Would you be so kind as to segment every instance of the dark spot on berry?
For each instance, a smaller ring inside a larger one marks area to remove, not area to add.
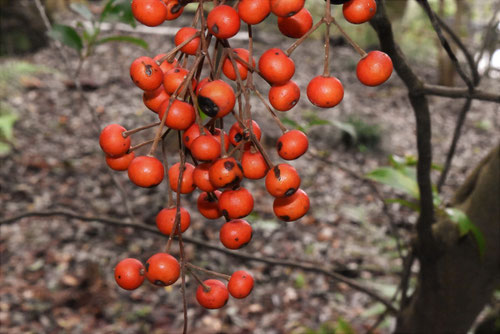
[[[278,151],[282,151],[281,150],[283,146],[283,143],[280,141],[278,141],[277,148]]]
[[[286,17],[290,17],[296,14],[298,12],[291,11],[293,12],[288,13],[286,16]]]
[[[183,7],[179,4],[175,4],[177,5],[172,6],[171,11],[171,13],[175,14]]]
[[[155,280],[154,284],[158,286],[165,286],[168,285],[163,282],[164,281],[159,280]]]
[[[238,242],[239,240],[239,238],[235,238],[234,240]]]
[[[279,166],[275,166],[273,169],[273,171],[275,175],[276,178],[280,181],[281,181],[280,176],[281,173],[280,172]]]
[[[241,133],[238,133],[234,136],[234,140],[238,143],[243,139],[243,135]]]
[[[189,142],[190,139],[189,136],[186,136],[185,138],[185,142]]]
[[[279,52],[275,52],[275,55],[279,55],[280,53]]]
[[[174,71],[174,73],[176,73],[180,72],[180,69],[178,68],[177,67]]]
[[[279,218],[285,221],[289,221],[290,219],[291,218],[287,215],[283,215],[285,216],[279,216]]]
[[[293,195],[296,191],[296,189],[294,188],[290,188],[285,192],[285,196],[287,197]]]
[[[145,65],[145,72],[147,76],[151,76],[153,74],[152,65],[146,64]]]
[[[296,105],[298,101],[298,99],[297,99],[293,101],[292,100],[291,105],[292,107]]]
[[[222,212],[223,216],[227,219],[225,220],[230,220],[229,215],[228,217],[228,213],[226,209],[223,209]]]
[[[198,98],[198,102],[199,106],[204,113],[208,116],[211,117],[215,117],[219,111],[219,107],[210,99],[206,97],[200,96]]]
[[[219,28],[217,24],[214,24],[212,27],[212,31],[216,34],[220,33],[219,32]]]
[[[149,269],[149,262],[147,262],[145,266],[145,269],[147,273]]]
[[[121,276],[119,274],[118,279],[121,279]]]
[[[243,275],[242,278],[244,279],[248,276],[245,275]]]
[[[229,171],[230,171],[235,167],[235,163],[231,161],[225,161],[224,164],[224,168]]]

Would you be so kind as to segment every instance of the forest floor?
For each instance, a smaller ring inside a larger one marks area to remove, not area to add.
[[[398,254],[391,221],[404,245],[418,216],[413,212],[397,204],[389,204],[387,216],[380,200],[367,182],[351,174],[363,175],[377,167],[388,165],[388,155],[416,156],[414,118],[404,86],[396,74],[382,87],[372,88],[362,86],[355,77],[357,55],[349,46],[335,46],[332,55],[332,73],[343,82],[345,89],[344,101],[334,109],[320,110],[309,103],[305,94],[308,80],[322,72],[323,43],[318,40],[308,40],[292,54],[297,67],[294,79],[303,91],[301,102],[291,110],[280,115],[307,128],[311,151],[320,152],[322,158],[309,154],[291,164],[297,168],[302,178],[302,187],[311,197],[311,211],[297,222],[283,223],[274,217],[270,198],[262,181],[243,183],[255,197],[255,209],[249,218],[254,232],[252,242],[237,252],[328,267],[335,272],[357,281],[390,300],[397,288],[402,262]],[[128,128],[153,122],[158,117],[143,106],[141,93],[130,80],[128,70],[131,61],[141,55],[154,56],[156,50],[167,51],[172,48],[172,35],[143,35],[153,51],[144,51],[134,46],[119,44],[99,46],[83,68],[81,78],[85,85],[84,97],[93,108],[88,109],[74,88],[55,48],[48,48],[21,58],[0,60],[2,69],[15,68],[21,61],[36,66],[36,71],[11,80],[2,98],[2,106],[16,115],[11,152],[0,158],[0,220],[33,211],[71,211],[83,216],[109,217],[131,223],[121,193],[113,182],[113,176],[122,186],[136,220],[155,228],[154,218],[165,202],[165,184],[153,189],[140,189],[132,185],[125,174],[109,172],[98,144],[98,132],[91,114],[96,114],[101,127],[110,123],[119,123]],[[1,227],[0,246],[1,257],[0,314],[0,333],[181,333],[183,320],[180,281],[167,289],[147,284],[132,292],[121,290],[113,279],[113,267],[122,258],[135,257],[144,261],[165,247],[165,237],[130,228],[119,228],[96,222],[52,216],[26,218]],[[243,268],[252,272],[256,280],[254,291],[247,299],[232,299],[221,310],[209,311],[197,305],[195,298],[196,280],[187,277],[188,328],[193,333],[332,333],[332,329],[347,323],[357,332],[365,332],[384,311],[383,305],[346,284],[317,273],[233,257],[188,243],[185,254],[194,264],[227,273]],[[500,130],[499,105],[475,100],[467,117],[443,196],[447,200],[481,158],[498,142]],[[442,166],[462,101],[430,97],[433,128],[433,161]],[[191,195],[183,196],[183,205],[191,211],[192,225],[184,234],[218,246],[218,232],[223,220],[208,221],[196,212],[197,191]],[[314,125],[317,119],[366,125],[364,133],[376,134],[365,146],[346,146],[342,132],[332,124]],[[253,116],[263,128],[263,142],[274,160],[278,160],[273,148],[280,132],[256,99]],[[255,31],[255,52],[257,57],[269,46],[288,47],[293,41],[268,31]],[[435,84],[437,72],[429,65],[413,67],[423,79]],[[482,84],[490,92],[500,91],[500,81],[484,78]],[[405,197],[389,188],[377,186],[385,198]],[[379,326],[378,333],[387,333],[395,321],[390,317]],[[135,144],[152,137],[151,131],[133,138]],[[176,160],[176,142],[172,139],[170,164]],[[256,79],[258,87],[267,94],[267,87],[262,80]],[[245,47],[244,40],[235,40],[231,47]],[[229,119],[225,124],[227,131],[232,123]]]

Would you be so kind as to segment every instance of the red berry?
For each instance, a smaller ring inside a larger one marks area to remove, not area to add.
[[[284,221],[292,221],[297,220],[304,216],[308,212],[310,205],[309,197],[302,189],[298,189],[294,194],[288,197],[276,198],[273,204],[273,210],[276,216],[280,219]]]
[[[171,69],[177,67],[178,63],[177,59],[174,59],[171,63],[166,60],[162,61],[160,65],[159,64],[160,68],[164,74],[168,72]],[[157,62],[167,54],[159,54],[154,57],[153,60],[157,61]]]
[[[204,192],[199,195],[197,202],[197,206],[198,210],[205,218],[210,219],[214,219],[221,218],[222,214],[219,208],[218,199],[221,193],[221,192],[217,190],[210,194]]]
[[[195,139],[201,135],[200,129],[197,123],[193,123],[189,128],[184,131],[183,136],[183,141],[185,146],[186,146],[189,150],[192,143]],[[209,133],[208,129],[204,128],[205,133]]]
[[[278,17],[278,27],[281,33],[286,36],[292,38],[299,38],[305,35],[311,28],[313,24],[313,20],[311,14],[306,8],[302,8],[298,13],[292,16],[288,17]]]
[[[225,76],[231,80],[236,81],[237,77],[236,72],[230,58],[226,57],[223,63],[222,70]],[[248,67],[243,63],[235,58],[235,63],[239,73],[241,80],[246,80],[248,73]],[[232,49],[236,55],[248,63],[249,63],[249,51],[245,49],[241,48]],[[253,66],[255,66],[255,62],[253,59]]]
[[[159,0],[133,0],[131,4],[132,13],[136,19],[144,25],[153,27],[161,24],[165,21],[168,12],[167,8],[163,2]]]
[[[294,107],[300,98],[300,89],[294,81],[291,80],[281,85],[273,85],[269,91],[268,97],[271,104],[274,108],[280,111],[287,111]]]
[[[227,39],[237,34],[240,28],[240,18],[236,10],[230,6],[226,5],[219,5],[210,11],[207,17],[207,26],[211,34],[220,39]]]
[[[239,122],[235,122],[230,129],[229,134],[229,139],[232,145],[236,146],[242,141],[250,141],[250,137],[249,133],[243,130]],[[252,130],[257,140],[261,140],[261,130],[258,124],[252,119]],[[249,142],[245,145],[245,149],[249,149],[253,145]],[[247,120],[247,126],[249,123]]]
[[[244,177],[250,179],[254,179],[254,180],[263,178],[268,173],[269,167],[261,153],[259,151],[253,152],[252,150],[248,150],[243,153],[241,160],[241,164],[243,172]]]
[[[171,97],[165,92],[163,85],[160,85],[156,90],[152,91],[145,91],[143,94],[143,101],[146,107],[150,109],[152,111],[156,113],[158,113],[162,104]]]
[[[377,6],[375,0],[350,0],[344,4],[342,9],[345,19],[351,23],[356,24],[360,24],[368,21],[376,14]]]
[[[243,178],[243,172],[238,162],[232,157],[227,157],[225,158],[221,158],[217,160],[210,166],[209,171],[209,177],[210,181],[214,187],[218,188],[231,187],[237,186]]]
[[[182,13],[184,9],[184,7],[179,4],[178,0],[162,0],[165,4],[167,8],[167,14],[165,20],[170,20],[168,21],[174,20],[179,17]]]
[[[183,90],[184,86],[183,82],[188,75],[189,71],[183,68],[178,67],[174,67],[164,74],[163,79],[163,85],[167,94],[172,95],[176,90],[178,94]],[[193,89],[196,87],[196,80],[193,78],[191,82]]]
[[[242,219],[234,219],[227,222],[221,227],[219,236],[220,240],[225,247],[229,249],[237,249],[241,248],[247,244],[251,240],[252,236],[252,228],[250,224],[246,221]]]
[[[168,113],[166,117],[165,125],[172,129],[181,130],[185,130],[189,128],[195,121],[196,116],[195,111],[192,105],[186,102],[179,100],[174,100],[171,104],[169,100],[165,100],[162,104],[159,109],[158,117],[161,121],[164,114],[168,108]]]
[[[176,34],[174,40],[175,45],[178,46],[190,38],[198,32],[198,30],[192,27],[184,27],[179,29]],[[189,42],[180,49],[180,51],[190,55],[195,55],[197,51],[201,41],[200,37],[196,37]]]
[[[174,257],[169,254],[165,253],[157,253],[149,258],[145,266],[145,274],[147,279],[152,283],[159,286],[167,286],[171,285],[175,283],[179,277],[180,273],[180,266],[178,262]]]
[[[308,147],[308,139],[306,135],[302,131],[298,130],[290,130],[285,133],[278,139],[277,146],[277,150],[280,157],[286,160],[292,160],[296,159],[301,156],[307,151]]]
[[[202,283],[210,289],[207,290],[201,285],[198,286],[196,294],[196,298],[199,304],[205,308],[210,309],[217,309],[222,307],[226,304],[229,297],[228,291],[225,285],[221,281],[214,279],[208,279]]]
[[[186,162],[184,165],[184,170],[182,174],[180,193],[185,194],[193,192],[196,186],[194,184],[193,180],[193,176],[194,166],[191,164]],[[178,186],[178,181],[180,169],[180,161],[170,167],[168,173],[170,186],[173,191],[177,192]]]
[[[280,17],[289,17],[294,15],[300,11],[304,6],[305,0],[270,0],[271,8],[272,13]]]
[[[135,185],[146,188],[153,187],[161,183],[163,179],[164,175],[164,168],[162,163],[157,159],[153,157],[149,156],[136,156],[131,162],[128,168],[128,174],[129,178]]]
[[[248,296],[251,292],[253,288],[254,284],[254,280],[251,274],[243,270],[240,270],[233,273],[228,283],[228,290],[232,297],[240,299]]]
[[[134,152],[130,152],[130,153],[117,157],[106,156],[106,162],[109,167],[114,170],[119,171],[123,171],[127,170],[129,166],[131,161],[135,158],[135,154]]]
[[[361,83],[368,86],[376,86],[381,84],[388,80],[392,73],[393,67],[392,60],[388,55],[383,52],[379,51],[371,51],[363,58],[359,61],[357,67],[356,72],[357,76]]]
[[[210,117],[221,118],[230,113],[234,106],[236,101],[236,97],[234,91],[230,85],[221,80],[215,80],[205,84],[200,90],[198,94],[198,103],[201,110]]]
[[[195,185],[201,190],[207,192],[212,192],[217,189],[214,187],[210,181],[209,174],[209,169],[211,165],[210,163],[203,163],[196,166],[193,173],[193,180]]]
[[[237,7],[238,13],[240,17],[245,23],[253,25],[257,24],[261,22],[270,14],[271,10],[270,1],[268,0],[240,0]]]
[[[221,150],[221,146],[219,142],[215,137],[210,134],[206,135],[201,135],[194,140],[191,144],[190,150],[192,155],[196,160],[201,161],[211,161],[216,159],[220,156]]]
[[[109,156],[114,157],[118,157],[123,155],[127,152],[130,147],[131,140],[129,136],[125,137],[124,138],[123,133],[127,130],[118,124],[110,124],[105,127],[100,133],[99,142],[102,150]]]
[[[295,65],[292,59],[287,56],[283,51],[277,48],[272,48],[266,51],[262,55],[259,60],[258,66],[262,76],[266,79],[269,83],[278,85],[283,84],[290,80],[295,72]]]
[[[307,87],[307,95],[311,103],[319,107],[323,108],[327,108],[334,107],[342,101],[344,93],[343,87],[340,81],[336,77],[331,77],[317,76],[310,81]]]
[[[266,188],[271,195],[275,197],[287,197],[292,195],[299,188],[301,181],[300,177],[294,167],[286,163],[282,163],[277,165],[266,174],[265,184]]]
[[[157,214],[156,219],[156,224],[160,232],[166,235],[170,235],[174,226],[174,224],[177,212],[177,207],[171,208],[164,208]],[[190,225],[190,215],[188,211],[182,207],[180,207],[180,227],[181,233],[187,230]],[[179,231],[177,230],[175,234],[178,235]]]
[[[127,258],[120,261],[116,266],[114,272],[115,279],[118,285],[122,288],[128,290],[133,290],[139,287],[143,283],[144,279],[144,267],[142,263],[138,260],[133,258]]]
[[[219,198],[219,208],[226,219],[227,220],[244,218],[253,211],[254,201],[253,197],[247,189],[240,187],[239,189],[233,190],[228,189],[224,190]]]
[[[143,90],[148,91],[153,91],[158,88],[161,84],[163,80],[163,73],[159,66],[157,65],[156,61],[151,58],[143,56],[138,58],[133,61],[130,67],[130,75],[132,80],[137,86]]]

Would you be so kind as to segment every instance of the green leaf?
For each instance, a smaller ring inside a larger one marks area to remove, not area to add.
[[[148,43],[145,41],[143,39],[131,36],[113,36],[109,37],[103,38],[97,41],[96,44],[102,44],[112,42],[124,42],[134,44],[147,50],[148,48]]]
[[[109,0],[101,14],[100,21],[117,22],[121,22],[129,25],[136,28],[136,22],[131,9],[130,0]]]
[[[48,34],[50,37],[61,42],[61,43],[78,51],[81,51],[83,47],[82,39],[81,38],[75,29],[69,26],[65,25],[58,24],[54,24]]]
[[[331,121],[330,124],[345,132],[351,136],[354,142],[356,142],[358,137],[357,132],[354,126],[351,124],[333,120],[335,121]]]
[[[415,198],[419,198],[419,194],[418,185],[415,179],[413,179],[400,170],[389,167],[382,167],[369,172],[366,176],[367,178],[389,186],[395,189],[403,191],[408,194]]]
[[[70,6],[71,10],[72,10],[80,15],[87,20],[93,21],[94,17],[92,13],[87,6],[81,3],[71,3]]]
[[[281,120],[283,124],[288,125],[297,129],[303,132],[306,132],[306,129],[297,122],[287,117],[283,117]]]
[[[473,223],[466,214],[466,213],[459,209],[455,208],[446,208],[445,211],[450,220],[458,224],[460,238],[470,233],[471,233],[476,241],[479,251],[481,258],[484,254],[485,248],[485,241],[484,236],[480,230]]]
[[[420,212],[419,204],[414,202],[408,201],[403,199],[395,198],[390,198],[384,200],[387,204],[398,203],[411,209],[418,212],[419,210]]]
[[[0,116],[0,138],[5,140],[10,141],[13,139],[13,128],[15,123],[18,118],[17,115],[10,113],[1,113]]]
[[[337,325],[335,329],[335,334],[353,334],[357,333],[355,331],[350,324],[341,317],[340,316],[337,320]]]

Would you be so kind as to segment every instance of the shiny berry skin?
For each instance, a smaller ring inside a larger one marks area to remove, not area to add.
[[[280,157],[286,160],[292,160],[296,159],[301,156],[307,151],[308,147],[308,139],[306,135],[302,131],[298,130],[289,130],[280,137],[277,142],[277,150]]]
[[[174,226],[177,211],[176,206],[172,208],[164,208],[157,214],[156,219],[156,225],[160,232],[166,235],[170,235]],[[181,234],[189,228],[191,219],[188,211],[182,207],[180,207],[180,226]],[[179,231],[177,230],[175,234],[178,235]]]
[[[145,91],[143,94],[143,102],[146,107],[152,111],[156,113],[158,113],[162,104],[171,97],[165,92],[163,85],[160,85],[156,90],[152,91]]]
[[[180,93],[183,89],[184,85],[183,83],[184,79],[188,76],[189,71],[183,68],[176,67],[166,72],[163,78],[163,85],[167,94],[172,95],[177,89],[177,93]],[[193,89],[196,87],[196,80],[193,78],[191,82]]]
[[[197,206],[198,210],[205,218],[210,219],[216,219],[221,217],[222,213],[219,208],[218,201],[219,196],[220,198],[221,192],[217,190],[214,191],[215,197],[212,195],[210,195],[206,192],[200,193],[200,194],[197,200]]]
[[[158,117],[161,121],[164,114],[168,108],[168,113],[166,117],[165,125],[172,129],[181,130],[185,130],[189,128],[195,121],[196,117],[194,107],[190,104],[186,102],[179,100],[174,100],[171,104],[169,100],[165,100],[162,104],[159,109]]]
[[[167,8],[163,2],[159,0],[133,0],[131,4],[132,13],[135,18],[144,25],[153,27],[162,24],[165,20],[167,16]]]
[[[223,63],[222,71],[227,78],[236,82],[237,78],[236,72],[230,58],[226,57]],[[236,66],[238,70],[241,80],[246,80],[248,73],[248,68],[245,64],[238,60],[234,56],[235,60]],[[249,51],[245,49],[241,48],[237,48],[232,50],[236,53],[238,57],[239,57],[248,63],[250,63],[249,58]],[[253,66],[255,66],[255,60],[253,60]]]
[[[298,189],[294,194],[288,197],[276,198],[273,204],[273,210],[275,214],[280,220],[287,221],[294,221],[299,219],[305,215],[308,211],[310,206],[310,201],[308,196],[302,189]]]
[[[298,85],[294,81],[290,80],[282,85],[274,85],[270,88],[268,96],[270,102],[272,106],[276,109],[280,111],[288,111],[296,105],[300,98],[300,89]]]
[[[194,166],[191,164],[186,162],[184,165],[184,170],[182,174],[180,193],[183,194],[187,194],[193,192],[196,187],[193,181],[193,176]],[[170,167],[168,173],[169,181],[171,189],[175,192],[177,192],[178,186],[178,181],[180,169],[180,161]]]
[[[237,122],[235,122],[230,129],[229,134],[229,139],[232,145],[236,146],[242,141],[250,141],[250,135],[242,129],[241,125]],[[252,120],[252,130],[257,140],[260,140],[262,133],[258,123]],[[252,144],[249,142],[245,145],[245,149],[250,149]]]
[[[280,85],[285,83],[291,79],[295,72],[295,66],[294,61],[290,58],[281,50],[277,48],[271,48],[263,53],[259,60],[258,65],[259,70],[261,74],[269,83],[273,84]]]
[[[195,122],[188,128],[184,131],[183,136],[183,141],[185,146],[186,146],[189,150],[192,143],[195,139],[201,135],[200,129],[197,123]],[[205,133],[209,133],[208,129],[204,128]]]
[[[176,67],[177,67],[178,63],[177,59],[174,59],[171,63],[166,60],[162,61],[160,65],[159,64],[160,68],[164,74],[168,72],[170,70]],[[154,57],[153,60],[158,61],[166,55],[166,54],[161,53],[163,54],[159,54]]]
[[[100,133],[99,142],[102,150],[109,156],[114,157],[118,157],[124,155],[128,150],[130,148],[131,140],[129,136],[125,138],[122,133],[127,130],[119,124],[110,124],[105,127]]]
[[[176,34],[174,40],[175,45],[178,46],[190,38],[198,32],[198,30],[192,27],[184,27],[179,29]],[[201,39],[200,37],[196,37],[189,42],[180,49],[180,51],[190,55],[195,55],[197,51],[200,44]]]
[[[148,188],[156,186],[162,182],[164,175],[164,168],[162,163],[157,159],[153,157],[149,156],[136,156],[131,162],[128,168],[128,175],[130,180],[136,185],[141,187]]]
[[[271,195],[275,197],[287,197],[292,195],[300,186],[301,180],[299,175],[294,167],[286,163],[282,163],[277,165],[272,169],[268,171],[265,180],[265,184],[266,188]]]
[[[244,247],[251,240],[252,236],[252,228],[250,224],[246,221],[242,219],[234,219],[227,222],[222,226],[220,230],[219,237],[221,242],[226,248],[231,249],[238,249]]]
[[[217,189],[214,187],[210,181],[209,174],[209,169],[211,165],[211,163],[203,163],[196,166],[193,173],[193,180],[195,185],[201,190],[207,192],[212,192]]]
[[[360,24],[368,21],[376,14],[377,6],[375,0],[351,0],[344,4],[342,10],[345,19],[349,22],[355,24]]]
[[[343,87],[340,81],[336,77],[331,77],[317,76],[310,81],[307,87],[307,95],[311,103],[319,107],[323,108],[327,108],[334,107],[342,101],[344,93]]]
[[[240,0],[237,7],[238,14],[243,21],[248,24],[255,25],[261,22],[270,14],[271,10],[270,1],[268,0]]]
[[[216,38],[221,39],[227,39],[237,34],[240,28],[240,18],[236,10],[230,6],[226,5],[219,5],[211,10],[207,16],[207,20],[206,20],[208,29]]]
[[[165,18],[165,20],[171,21],[176,19],[177,18],[183,13],[184,7],[180,5],[178,1],[176,0],[162,0],[165,4],[167,8],[167,14]]]
[[[214,80],[206,84],[199,90],[198,97],[198,105],[203,112],[210,117],[221,118],[230,113],[234,106],[236,101],[236,97],[233,88],[225,82],[221,80]]]
[[[375,86],[379,85],[383,83],[390,78],[393,70],[393,66],[391,58],[383,52],[379,51],[371,51],[363,58],[359,61],[357,66],[356,73],[359,81],[365,85],[370,86]]]
[[[223,191],[219,198],[219,208],[226,219],[227,220],[244,218],[253,211],[254,201],[252,194],[246,189],[242,187],[235,190],[227,189]]]
[[[241,164],[243,172],[244,177],[255,180],[265,177],[269,169],[269,168],[262,154],[258,151],[252,152],[252,150],[244,151],[241,160]]]
[[[211,161],[216,159],[220,157],[221,151],[221,146],[219,142],[215,137],[210,134],[206,135],[201,135],[192,142],[190,147],[191,153],[194,158],[199,161]]]
[[[160,86],[163,81],[163,72],[157,64],[153,59],[148,57],[143,56],[138,58],[133,61],[130,67],[130,75],[132,80],[136,85],[138,87],[145,91],[152,91],[156,89]]]
[[[271,8],[272,13],[279,17],[289,17],[294,15],[300,11],[304,6],[305,0],[270,0]]]
[[[206,77],[204,78],[198,82],[196,87],[194,91],[195,94],[198,95],[201,89],[208,83],[212,81],[210,77]]]
[[[232,157],[227,157],[225,158],[221,158],[213,162],[209,169],[209,179],[213,186],[217,188],[233,187],[238,185],[243,178],[243,172],[239,163]]]
[[[240,299],[247,297],[251,292],[253,288],[254,284],[254,280],[251,274],[246,271],[242,270],[238,270],[232,274],[230,279],[228,283],[228,290],[231,296],[235,298]]]
[[[123,171],[127,170],[129,166],[131,161],[135,158],[135,153],[133,152],[116,157],[106,156],[105,160],[106,160],[107,165],[112,169],[116,171]]]
[[[293,38],[299,38],[305,35],[309,31],[313,24],[313,20],[311,14],[306,8],[302,8],[298,13],[292,16],[288,17],[278,17],[278,28],[282,34],[288,37]]]
[[[142,263],[138,260],[133,258],[127,258],[120,261],[116,266],[114,272],[115,279],[118,285],[122,288],[126,290],[133,290],[138,288],[143,283],[144,279],[144,267]]]
[[[158,286],[167,286],[171,285],[175,283],[179,277],[180,273],[180,266],[178,262],[174,257],[169,254],[165,253],[157,253],[150,257],[147,261],[145,267],[145,275],[148,280],[152,283]]]
[[[217,309],[223,307],[227,303],[229,296],[228,291],[224,283],[218,280],[214,279],[208,279],[203,282],[205,286],[210,287],[207,292],[202,285],[199,285],[196,292],[196,298],[199,304],[205,308],[210,309]]]

